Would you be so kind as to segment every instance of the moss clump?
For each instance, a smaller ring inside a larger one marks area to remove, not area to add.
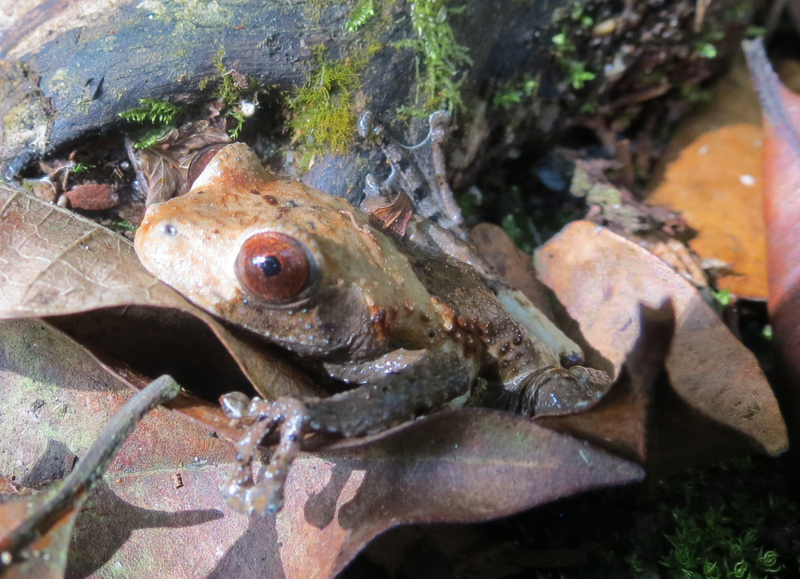
[[[415,116],[424,116],[436,109],[444,109],[452,113],[464,107],[460,91],[465,74],[462,69],[473,64],[466,47],[457,42],[448,19],[449,15],[461,13],[464,8],[447,8],[447,0],[419,0],[411,4],[411,20],[416,38],[397,43],[398,48],[410,48],[416,51],[424,68],[418,73],[416,102],[414,107],[405,107],[399,112]]]
[[[551,38],[554,48],[553,52],[558,63],[567,72],[567,80],[574,90],[580,90],[584,88],[586,84],[596,78],[596,74],[588,69],[586,63],[576,58],[577,51],[575,45],[568,37],[566,33],[562,31]]]
[[[166,101],[150,98],[142,98],[140,101],[140,107],[127,110],[119,113],[119,116],[123,119],[138,123],[147,123],[157,125],[171,125],[175,118],[181,111],[180,107]]]
[[[136,134],[135,148],[140,149],[151,147],[171,129],[175,120],[183,111],[180,107],[166,101],[150,98],[141,98],[139,107],[118,113],[120,117],[131,122],[148,125]]]
[[[345,26],[346,31],[351,33],[356,31],[366,24],[368,20],[374,16],[376,12],[375,5],[375,0],[359,0],[351,15],[350,19]]]
[[[252,96],[263,89],[255,80],[225,66],[224,61],[225,49],[221,48],[214,57],[214,64],[219,74],[219,82],[213,93],[213,97],[223,103],[222,114],[235,120],[236,124],[228,132],[232,138],[237,139],[245,123],[245,116],[241,113],[242,102],[246,100],[245,95],[249,93]]]
[[[769,577],[783,570],[777,552],[773,550],[765,550],[758,530],[753,528],[744,530],[732,524],[732,512],[727,506],[711,507],[699,513],[677,508],[672,512],[676,522],[675,532],[665,536],[672,546],[670,553],[661,559],[660,564],[669,570],[673,576],[682,579],[715,579],[732,578],[752,579]]]
[[[305,84],[294,97],[288,99],[288,104],[293,113],[293,118],[290,122],[295,141],[299,142],[302,155],[300,166],[305,169],[310,166],[314,157],[328,153],[342,154],[347,151],[354,138],[356,126],[354,95],[361,87],[360,73],[366,65],[367,59],[371,51],[367,50],[364,54],[333,61],[326,59],[326,47],[320,45],[313,48],[313,61],[312,70]]]
[[[499,108],[508,109],[522,103],[523,100],[534,95],[534,91],[538,88],[539,84],[538,80],[532,78],[526,74],[521,80],[513,84],[504,90],[495,94],[492,103]]]

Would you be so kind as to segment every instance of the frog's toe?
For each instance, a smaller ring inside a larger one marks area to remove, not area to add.
[[[237,485],[234,481],[230,481],[223,488],[224,498],[227,506],[238,512],[250,515],[254,513],[265,514],[275,514],[282,508],[284,499],[283,484],[270,478],[266,478],[256,484],[251,480],[249,484]]]

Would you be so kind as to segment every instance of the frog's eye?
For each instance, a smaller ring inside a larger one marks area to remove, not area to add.
[[[279,303],[291,300],[299,296],[306,288],[311,277],[311,264],[307,251],[301,243],[289,236],[273,232],[266,232],[253,235],[245,241],[240,250],[236,262],[236,273],[239,280],[248,291],[268,302]]]
[[[227,145],[223,143],[223,144],[210,145],[196,153],[189,166],[187,176],[189,187],[191,187],[194,182],[218,151]]]

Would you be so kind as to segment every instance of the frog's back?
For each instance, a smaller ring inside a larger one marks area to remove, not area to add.
[[[531,336],[519,322],[509,314],[487,283],[473,267],[435,250],[431,244],[417,244],[405,238],[397,242],[398,248],[405,254],[417,276],[430,294],[444,322],[445,329],[450,332],[453,338],[474,348],[483,350],[486,369],[490,372],[496,372],[506,387],[512,386],[518,379],[544,367],[560,365],[556,354]]]

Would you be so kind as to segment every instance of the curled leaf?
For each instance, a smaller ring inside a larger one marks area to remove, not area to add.
[[[618,377],[626,358],[642,332],[639,309],[641,303],[656,308],[669,299],[674,306],[676,323],[674,340],[666,364],[670,382],[677,396],[701,416],[742,434],[764,452],[775,454],[785,449],[787,443],[785,427],[774,396],[753,355],[736,339],[694,288],[658,258],[639,246],[605,229],[588,222],[579,221],[571,224],[536,252],[536,262],[542,281],[554,291],[566,310],[562,326],[572,329],[583,336],[588,365],[608,370]],[[694,440],[684,451],[687,464],[695,463],[694,455],[708,460],[719,440]],[[750,452],[753,446],[745,445],[740,452]]]

